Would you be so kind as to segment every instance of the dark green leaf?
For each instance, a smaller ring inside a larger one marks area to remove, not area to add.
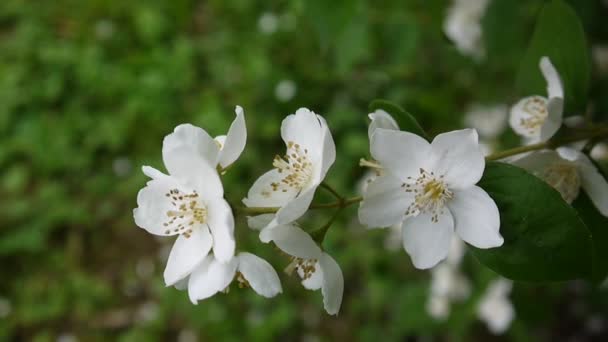
[[[573,203],[573,207],[578,211],[579,215],[584,222],[591,233],[593,242],[593,269],[592,280],[599,282],[604,280],[608,274],[608,263],[605,261],[608,260],[608,218],[600,214],[586,194],[581,193]]]
[[[505,241],[501,248],[483,249],[472,248],[473,253],[479,261],[498,273],[510,279],[522,281],[560,281],[588,277],[591,273],[591,235],[573,208],[563,201],[559,193],[541,180],[522,169],[511,165],[497,162],[489,162],[486,167],[483,177],[479,184],[495,201],[499,209],[501,217],[500,231]]]
[[[560,75],[564,86],[566,112],[565,115],[573,115],[584,111],[586,105],[590,79],[590,58],[584,30],[576,13],[565,3],[561,0],[554,0],[545,5],[541,12],[528,49],[522,61],[517,80],[517,85],[523,96],[536,95],[546,95],[546,83],[539,68],[541,56],[548,56]]]
[[[398,105],[386,100],[376,99],[370,103],[369,107],[370,111],[374,111],[380,109],[385,111],[391,115],[395,118],[399,125],[401,130],[413,133],[423,137],[428,140],[428,136],[417,121],[413,116]]]

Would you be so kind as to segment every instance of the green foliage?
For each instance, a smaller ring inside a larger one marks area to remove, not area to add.
[[[591,257],[592,245],[590,233],[573,208],[563,201],[560,194],[540,179],[517,167],[497,162],[487,163],[483,178],[479,184],[494,200],[499,208],[501,219],[501,233],[505,240],[502,247],[484,250],[472,248],[473,253],[482,263],[503,276],[513,280],[542,282],[551,281],[560,281],[588,277],[591,273]]]
[[[593,271],[590,278],[596,282],[600,282],[604,280],[608,274],[608,263],[605,262],[608,258],[608,218],[600,214],[588,197],[585,193],[580,193],[573,205],[576,210],[588,229],[590,230],[593,240]]]
[[[523,95],[539,95],[546,96],[546,84],[539,67],[541,57],[548,56],[560,75],[564,87],[565,99],[565,116],[572,115],[581,115],[586,109],[590,82],[591,70],[589,49],[583,28],[578,16],[571,7],[561,0],[551,0],[543,8],[537,21],[535,30],[521,64],[517,81],[518,87]]]

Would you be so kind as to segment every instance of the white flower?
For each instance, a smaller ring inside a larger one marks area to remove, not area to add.
[[[512,288],[512,281],[500,278],[491,283],[481,299],[477,308],[477,313],[480,320],[484,321],[491,332],[496,335],[504,333],[509,327],[515,316],[515,310],[508,296]]]
[[[243,199],[243,203],[249,207],[279,207],[275,217],[260,234],[260,239],[264,242],[270,241],[267,235],[269,230],[278,225],[287,224],[300,218],[308,209],[317,188],[323,180],[328,170],[335,160],[335,147],[334,142],[325,120],[320,116],[305,108],[299,108],[296,113],[288,116],[282,122],[281,135],[287,146],[285,157],[275,156],[273,164],[274,168],[263,175],[257,180],[250,189],[247,198]]]
[[[560,147],[556,151],[550,150],[546,150],[533,152],[520,159],[512,163],[527,170],[543,180],[554,188],[559,191],[565,201],[571,203],[578,195],[581,187],[583,188],[591,200],[597,208],[604,216],[608,216],[608,183],[588,157],[584,154],[574,149],[566,147]]]
[[[386,227],[403,222],[403,243],[415,266],[422,269],[431,268],[447,256],[452,235],[454,231],[465,241],[479,248],[490,248],[502,245],[503,239],[499,232],[500,221],[498,210],[494,202],[485,191],[475,185],[481,178],[485,165],[485,159],[479,146],[477,133],[471,129],[460,130],[438,135],[431,144],[422,138],[412,133],[385,129],[376,129],[371,139],[371,155],[383,165],[384,174],[370,184],[359,209],[359,218],[362,224],[372,227]]]
[[[558,72],[552,64],[548,57],[542,57],[540,61],[540,68],[547,83],[547,89],[548,97],[538,96],[530,96],[522,99],[511,108],[509,123],[516,133],[528,139],[530,143],[546,141],[554,135],[560,127],[562,123],[564,98],[563,86]]]
[[[282,80],[276,85],[275,90],[275,96],[279,101],[284,102],[290,101],[295,96],[297,89],[295,82],[291,80]]]
[[[274,13],[269,12],[265,12],[259,17],[258,22],[258,28],[262,33],[267,34],[271,34],[277,31],[278,27],[279,21],[277,17]]]
[[[471,127],[477,130],[481,138],[490,139],[495,138],[503,132],[507,125],[507,114],[508,110],[507,106],[503,105],[483,106],[485,105],[473,104],[467,111],[464,118],[464,123],[467,127]]]
[[[466,299],[470,296],[471,288],[469,281],[460,270],[460,264],[464,251],[464,245],[460,239],[452,238],[451,243],[450,252],[445,262],[440,264],[431,270],[431,284],[430,295],[426,306],[428,314],[439,320],[446,319],[450,311],[450,303],[454,301],[461,301]]]
[[[289,273],[295,271],[302,280],[302,284],[306,289],[313,290],[321,289],[325,311],[332,315],[337,315],[341,305],[343,295],[344,281],[342,272],[338,264],[331,256],[320,249],[310,235],[294,224],[287,224],[270,231],[269,237],[279,249],[293,257],[292,261],[286,270]],[[251,228],[259,230],[266,226],[268,222],[274,219],[272,214],[267,214],[254,217],[250,217],[248,223]]]
[[[196,268],[192,273],[189,278],[187,286],[190,299],[196,305],[198,300],[202,300],[210,297],[221,291],[225,291],[235,278],[241,287],[251,287],[255,292],[264,297],[268,298],[273,297],[282,292],[282,290],[279,278],[273,267],[266,261],[250,253],[242,252],[227,262],[220,262],[213,255],[208,255]]]
[[[173,285],[190,274],[211,250],[218,261],[227,262],[233,258],[235,246],[234,235],[234,218],[230,207],[223,197],[224,193],[222,184],[216,169],[218,165],[225,168],[237,159],[245,146],[246,134],[244,117],[241,107],[236,107],[237,116],[226,137],[211,138],[203,129],[187,124],[179,126],[164,139],[162,152],[164,164],[168,171],[169,176],[147,165],[141,169],[151,179],[138,194],[137,200],[138,206],[134,211],[134,218],[137,225],[153,234],[163,236],[179,235],[171,250],[164,273],[165,282],[167,286]]]
[[[368,135],[370,142],[375,131],[379,128],[393,130],[399,130],[399,126],[395,119],[388,113],[381,109],[379,109],[367,115],[371,121],[368,130]]]
[[[481,21],[488,5],[489,0],[454,0],[451,7],[449,8],[447,16],[444,22],[443,29],[447,37],[455,43],[457,49],[463,54],[479,59],[484,56],[484,49],[482,43],[482,30]]]

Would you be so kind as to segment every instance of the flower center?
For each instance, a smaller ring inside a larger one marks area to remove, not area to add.
[[[562,197],[567,203],[571,203],[578,196],[581,184],[580,177],[576,166],[568,162],[560,162],[552,164],[548,167],[540,174],[540,178],[542,179],[560,193]]]
[[[169,220],[162,224],[167,228],[164,234],[177,233],[181,234],[188,238],[191,236],[193,227],[198,224],[204,224],[207,220],[207,209],[204,204],[203,205],[199,199],[199,195],[195,190],[191,193],[184,193],[177,189],[173,189],[164,195],[171,201],[171,204],[174,209],[166,211],[166,215]]]
[[[273,166],[279,171],[277,172],[285,174],[284,178],[278,183],[271,183],[272,191],[278,191],[287,192],[289,187],[300,191],[308,184],[312,177],[312,163],[309,158],[308,149],[302,149],[300,145],[291,141],[287,145],[287,151],[284,157],[276,155],[273,162]]]
[[[438,218],[443,212],[446,202],[453,197],[453,192],[449,190],[447,185],[443,179],[444,175],[437,176],[432,172],[428,172],[420,167],[420,174],[414,181],[414,177],[407,178],[414,183],[403,183],[402,186],[406,192],[414,193],[414,200],[404,213],[408,216],[416,216],[420,213],[430,213],[432,222],[438,222]]]
[[[524,112],[528,114],[528,118],[522,118],[520,121],[521,126],[528,130],[529,134],[537,134],[545,120],[548,115],[547,106],[547,99],[539,96],[533,96],[525,101],[522,108]]]
[[[285,271],[288,275],[294,272],[292,271],[296,271],[300,278],[304,280],[309,279],[315,273],[316,269],[317,259],[305,259],[294,257],[293,258],[292,262],[286,267]]]

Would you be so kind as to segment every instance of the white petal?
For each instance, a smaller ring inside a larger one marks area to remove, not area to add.
[[[170,200],[167,199],[166,194],[172,189],[181,187],[173,178],[166,176],[149,181],[145,187],[139,191],[137,198],[138,207],[133,210],[134,218],[137,225],[152,234],[163,236],[173,235],[178,234],[168,227],[164,225],[171,219],[167,216],[167,212],[174,209]]]
[[[415,217],[411,217],[406,220],[403,225],[403,244],[405,249],[410,256],[415,267],[419,269],[427,269],[432,267],[447,257],[451,238],[453,233],[453,219],[447,207],[443,213],[438,216],[438,222],[433,222],[431,214],[422,213]]]
[[[540,128],[532,128],[524,126],[524,122],[532,117],[531,110],[535,110],[546,106],[549,99],[539,96],[531,96],[520,99],[511,109],[509,119],[509,123],[512,129],[519,135],[527,138],[540,139]],[[534,103],[538,103],[535,106]]]
[[[206,226],[202,225],[193,229],[189,237],[182,234],[176,240],[171,250],[164,273],[164,278],[166,286],[172,286],[192,272],[197,265],[206,257],[210,250],[213,241],[208,229]]]
[[[306,213],[313,199],[316,190],[316,186],[315,186],[299,194],[297,197],[290,201],[276,213],[277,223],[282,224],[287,224],[292,222],[296,220]]]
[[[163,173],[160,171],[152,167],[148,166],[142,166],[142,172],[147,176],[152,179],[161,179],[168,176]]]
[[[226,263],[222,263],[210,256],[208,256],[194,271],[190,276],[188,287],[189,296],[192,303],[197,304],[197,300],[202,300],[210,297],[220,291],[223,291],[231,282],[235,275],[238,264],[238,260],[235,258]]]
[[[381,163],[386,169],[390,173],[404,182],[410,176],[414,176],[418,174],[420,168],[426,166],[429,159],[431,148],[430,144],[422,138],[412,133],[378,128],[373,135],[370,144],[371,154],[373,158]]]
[[[434,165],[434,170],[437,175],[444,175],[444,179],[448,185],[450,189],[459,189],[468,187],[477,183],[482,177],[485,166],[485,160],[483,152],[479,145],[477,132],[473,129],[465,129],[445,133],[437,135],[431,144],[431,151]]]
[[[234,218],[229,204],[223,199],[218,199],[207,203],[208,215],[208,222],[209,228],[213,237],[213,251],[216,259],[221,262],[226,262],[234,256],[235,247],[234,230]]]
[[[468,189],[455,191],[454,197],[447,203],[454,219],[455,232],[466,242],[478,248],[491,248],[501,246],[504,241],[499,231],[500,225],[500,215],[497,207],[494,201],[484,190],[476,186],[474,186]]]
[[[581,185],[593,203],[601,214],[608,217],[608,184],[605,178],[585,155],[581,154],[577,162],[579,171],[581,176]]]
[[[550,98],[547,104],[548,115],[541,127],[540,138],[541,141],[547,141],[558,131],[561,126],[563,118],[563,98]]]
[[[249,207],[283,207],[286,203],[294,198],[298,194],[298,190],[293,187],[282,186],[281,180],[285,177],[285,174],[279,173],[278,169],[272,169],[261,176],[257,179],[249,190],[247,197],[242,200],[244,204]],[[275,191],[272,186],[273,183],[281,184],[277,190]]]
[[[173,285],[177,290],[182,291],[187,290],[189,281],[189,276],[183,278]]]
[[[212,137],[205,131],[202,128],[194,126],[190,124],[183,124],[176,127],[173,132],[165,137],[163,143],[163,160],[165,160],[165,154],[174,149],[180,147],[185,147],[194,151],[194,154],[201,158],[214,167],[216,166],[219,152],[219,147]],[[164,165],[167,165],[166,160]]]
[[[247,217],[247,222],[249,227],[254,230],[261,230],[269,225],[271,221],[275,218],[276,214],[262,214],[260,215]]]
[[[336,150],[334,141],[330,130],[325,119],[321,116],[317,115],[322,127],[323,133],[323,148],[321,164],[320,173],[318,179],[311,180],[316,184],[320,183],[324,179],[327,172],[332,165],[335,161],[336,155]]]
[[[562,160],[557,152],[553,150],[544,150],[540,151],[535,151],[530,153],[523,157],[518,159],[511,162],[514,165],[525,169],[533,173],[538,173],[543,171],[549,166],[553,164]]]
[[[304,259],[318,259],[321,253],[321,249],[317,245],[310,235],[295,225],[280,225],[268,230],[268,240],[274,242],[279,249],[290,255]]]
[[[388,227],[402,222],[405,218],[405,214],[408,207],[413,201],[413,194],[407,192],[401,187],[402,182],[390,175],[385,175],[377,178],[369,184],[363,200],[360,205],[358,213],[359,221],[363,224],[369,227]]]
[[[297,143],[309,151],[313,164],[317,165],[322,160],[323,148],[322,144],[325,144],[324,128],[318,116],[313,112],[306,108],[300,108],[293,114],[289,115],[283,120],[281,128],[281,135],[286,145],[290,142]]]
[[[252,254],[243,252],[238,255],[239,264],[238,270],[248,282],[253,290],[260,295],[268,298],[273,297],[282,292],[281,284],[278,275],[272,266],[266,261]]]
[[[393,130],[399,130],[398,124],[392,116],[384,110],[379,109],[374,112],[367,115],[370,118],[371,122],[368,129],[368,136],[371,142],[372,136],[376,129],[380,128],[384,129]]]
[[[215,166],[215,164],[209,164],[202,159],[197,157],[192,149],[184,146],[165,151],[163,156],[165,164],[170,174],[180,180],[180,182],[191,188],[197,189],[201,199],[219,198],[223,197],[223,187]]]
[[[315,268],[314,273],[310,274],[308,278],[302,280],[302,284],[306,289],[311,290],[317,290],[322,288],[324,280],[322,271],[319,262],[317,261],[314,266]],[[303,277],[303,271],[300,269],[298,269],[298,273],[300,277]],[[320,259],[320,254],[319,257]]]
[[[222,148],[219,153],[219,163],[222,168],[225,168],[230,165],[235,161],[236,161],[245,148],[247,136],[246,124],[242,107],[236,106],[235,113],[236,111],[236,117],[232,124],[222,145]]]
[[[339,266],[333,258],[327,254],[323,253],[319,262],[323,275],[323,281],[322,290],[324,306],[325,310],[331,315],[337,315],[340,309],[343,295],[344,285],[344,281],[342,272]]]
[[[547,90],[549,98],[564,98],[563,86],[559,75],[557,71],[553,65],[548,57],[542,57],[540,61],[540,68],[547,83]]]

